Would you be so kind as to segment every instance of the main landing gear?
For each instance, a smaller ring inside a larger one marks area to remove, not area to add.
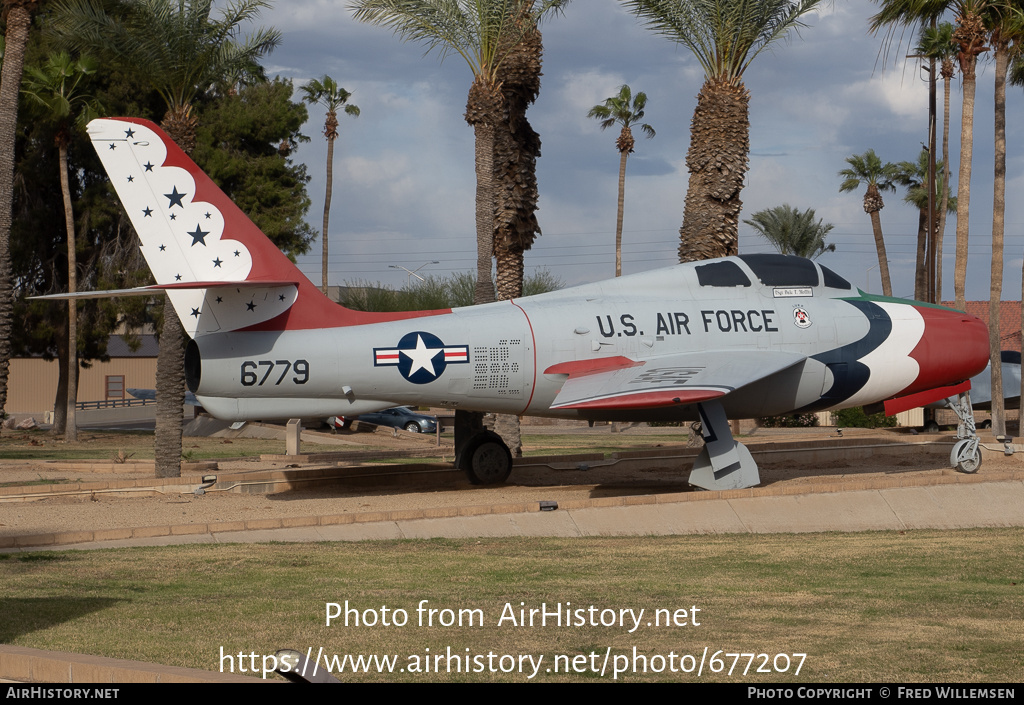
[[[464,471],[472,484],[483,485],[503,484],[508,478],[512,469],[512,456],[510,450],[498,434],[488,430],[483,425],[483,413],[456,410],[455,415],[455,438],[456,452],[455,465]]]
[[[958,395],[955,400],[951,397],[945,400],[946,406],[956,414],[959,420],[957,432],[957,441],[953,447],[950,458],[951,466],[964,473],[973,474],[980,468],[982,462],[979,439],[977,433],[969,392],[965,392]]]

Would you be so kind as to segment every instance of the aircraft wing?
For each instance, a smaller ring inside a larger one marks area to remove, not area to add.
[[[545,370],[545,374],[568,374],[568,378],[552,404],[551,409],[590,409],[611,410],[653,408],[701,402],[716,398],[793,366],[807,359],[804,354],[778,351],[754,350],[744,351],[726,350],[678,354],[638,361],[620,357],[557,364]]]

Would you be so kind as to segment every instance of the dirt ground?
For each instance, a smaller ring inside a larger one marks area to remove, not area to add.
[[[655,460],[643,469],[594,468],[586,470],[521,469],[514,471],[507,486],[484,488],[473,486],[457,473],[443,473],[441,477],[408,475],[399,485],[353,488],[343,486],[268,494],[242,494],[223,492],[126,497],[99,493],[16,502],[0,502],[0,537],[64,531],[138,527],[410,509],[530,502],[544,500],[560,501],[622,495],[694,491],[685,484],[690,462],[676,460]],[[948,448],[935,448],[826,463],[803,461],[796,455],[781,455],[759,460],[762,485],[832,483],[850,483],[860,480],[899,475],[917,479],[955,473],[948,465]],[[46,470],[30,461],[2,461],[1,482],[65,479],[69,480],[132,479],[148,477],[149,473],[118,471],[83,474],[65,470]],[[763,429],[743,440],[751,448],[762,442],[829,438],[828,428],[804,432]],[[1024,467],[1024,453],[1008,457],[997,451],[985,451],[980,475]],[[234,460],[220,462],[219,472],[252,471],[288,465],[281,461]],[[671,433],[660,443],[655,433],[650,445],[677,445]],[[916,440],[953,440],[949,434],[912,437]],[[38,486],[42,492],[55,488],[52,484]]]

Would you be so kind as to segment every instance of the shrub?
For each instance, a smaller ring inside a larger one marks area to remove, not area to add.
[[[833,413],[837,426],[841,427],[862,428],[878,428],[893,427],[897,426],[897,421],[895,416],[887,416],[882,412],[875,413],[870,415],[865,413],[862,407],[854,407],[852,408],[835,411]]]
[[[817,414],[813,413],[807,413],[805,414],[795,414],[783,416],[767,417],[759,419],[759,424],[764,427],[769,428],[802,428],[815,427],[819,425]]]

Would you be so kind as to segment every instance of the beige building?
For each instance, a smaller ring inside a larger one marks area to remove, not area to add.
[[[156,364],[158,347],[154,335],[142,335],[139,350],[132,351],[121,336],[114,335],[108,342],[109,362],[92,361],[87,368],[79,368],[78,408],[96,407],[101,403],[114,403],[134,398],[127,392],[128,388],[154,389],[156,385]],[[59,373],[58,360],[47,361],[40,357],[10,359],[6,414],[20,418],[32,416],[42,423],[47,417],[47,412],[53,412]]]

